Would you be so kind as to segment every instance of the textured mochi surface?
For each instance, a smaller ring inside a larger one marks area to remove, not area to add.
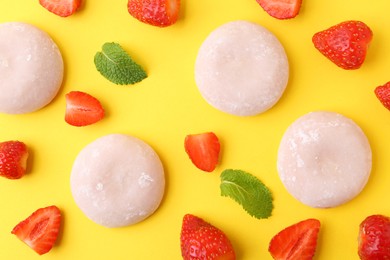
[[[61,54],[57,46],[47,33],[30,24],[18,22],[9,22],[0,24],[0,108],[0,112],[10,114],[21,114],[36,111],[50,103],[57,94],[62,83],[64,66]]]
[[[118,134],[111,134],[99,138],[85,147],[78,155],[75,161],[72,169],[70,182],[72,194],[77,205],[84,213],[87,217],[96,223],[108,227],[119,227],[126,226],[137,223],[145,219],[153,213],[159,206],[163,197],[165,186],[165,178],[162,164],[157,154],[150,146],[140,139],[128,135]]]
[[[289,63],[284,48],[274,34],[258,24],[246,21],[233,21],[219,27],[209,34],[199,49],[195,64],[195,81],[203,98],[212,106],[226,113],[241,116],[252,116],[263,112],[275,105],[282,95],[287,85],[289,76]]]
[[[278,153],[277,166],[280,178],[282,182],[290,194],[306,205],[317,208],[327,208],[337,206],[349,201],[359,194],[365,186],[369,178],[372,164],[372,155],[370,145],[367,138],[361,129],[350,119],[337,113],[320,111],[307,114],[301,117],[288,127],[281,141]]]

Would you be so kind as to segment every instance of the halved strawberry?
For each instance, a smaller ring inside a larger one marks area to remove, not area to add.
[[[277,260],[311,260],[315,253],[317,244],[317,240],[320,227],[320,222],[316,219],[307,219],[290,226],[284,229],[274,236],[270,242],[269,247],[269,251],[273,258]]]
[[[66,17],[71,15],[76,12],[76,10],[80,7],[81,3],[81,0],[39,0],[39,2],[44,8],[53,13],[57,15],[62,17]]]
[[[312,36],[312,40],[315,47],[326,57],[338,66],[347,70],[356,69],[360,68],[366,58],[366,54],[370,43],[373,37],[373,34],[370,28],[364,23],[360,21],[355,21],[346,21],[333,26],[325,30],[318,32]]]
[[[385,107],[389,110],[390,110],[390,82],[388,82],[384,84],[384,85],[376,87],[375,91],[375,94],[379,100],[383,105]]]
[[[22,221],[14,227],[11,233],[15,235],[22,241],[30,247],[36,252],[40,255],[44,254],[50,251],[55,243],[58,235],[61,223],[61,213],[59,209],[55,206],[48,206],[50,207],[41,208],[36,211],[26,219]]]
[[[24,176],[26,171],[27,161],[29,154],[27,147],[23,142],[17,141],[7,141],[0,143],[0,175],[9,179],[18,179]]]
[[[191,135],[187,135],[185,139],[185,150],[191,160],[196,167],[204,171],[208,172],[212,172],[216,167],[218,163],[220,150],[220,145],[218,137],[212,132],[206,132],[208,133],[195,134]]]
[[[180,238],[181,244],[181,252],[184,260],[206,259],[223,260],[235,260],[236,258],[234,249],[228,237],[219,229],[200,218],[190,214],[186,214],[183,219],[183,220]]]
[[[358,254],[361,260],[373,260],[390,259],[390,218],[387,216],[381,215],[371,215],[364,219],[359,226],[358,243]]]
[[[128,0],[128,12],[135,18],[145,23],[155,26],[161,27],[165,27],[173,24],[177,21],[179,13],[180,5],[180,0]]]
[[[302,0],[256,0],[259,5],[271,16],[278,19],[288,19],[293,18],[299,14],[300,9],[302,2]]]
[[[66,96],[66,106],[65,121],[69,124],[75,126],[84,126],[92,124],[97,122],[104,118],[105,112],[99,100],[87,93],[79,91],[70,91]]]

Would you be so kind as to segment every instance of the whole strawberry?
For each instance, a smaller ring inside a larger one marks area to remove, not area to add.
[[[0,143],[0,175],[9,179],[18,179],[24,176],[26,169],[27,161],[29,153],[27,147],[23,142],[17,141],[7,141]]]
[[[370,28],[364,23],[360,21],[346,21],[331,27],[314,35],[312,39],[315,47],[325,56],[341,68],[348,70],[357,69],[361,67],[365,59],[368,47],[372,39],[373,34]]]
[[[142,22],[148,24],[159,27],[165,27],[169,26],[177,22],[180,6],[180,0],[128,0],[128,11],[130,15]]]
[[[358,252],[360,259],[365,260],[373,260],[390,259],[390,218],[386,216],[380,215],[372,215],[363,220],[359,227],[358,244]]]
[[[211,260],[215,259],[234,260],[236,259],[233,247],[229,239],[221,230],[206,222],[200,218],[190,214],[186,214],[183,219],[181,234],[180,238],[181,240],[181,249],[183,260]]]
[[[387,82],[387,83],[381,86],[376,87],[375,91],[375,94],[379,100],[383,105],[385,107],[389,110],[390,110],[390,82]]]

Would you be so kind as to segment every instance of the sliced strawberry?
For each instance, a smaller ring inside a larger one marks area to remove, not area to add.
[[[164,27],[169,26],[173,24],[177,21],[179,13],[180,5],[180,0],[128,0],[128,12],[135,18],[147,24],[160,27]]]
[[[348,70],[360,68],[365,59],[369,44],[373,38],[373,34],[370,28],[364,23],[360,21],[346,21],[314,34],[312,40],[315,46],[321,53],[338,66]]]
[[[228,237],[219,229],[200,218],[190,214],[186,214],[183,219],[182,227],[180,236],[182,257],[185,260],[208,259],[213,260],[236,260],[234,249]]]
[[[100,102],[94,97],[86,93],[79,91],[70,91],[66,96],[66,106],[65,121],[69,124],[75,126],[84,126],[92,124],[97,122],[104,118],[105,112]]]
[[[0,175],[9,179],[18,179],[24,176],[26,171],[27,161],[29,154],[27,147],[23,142],[17,141],[8,141],[0,143]]]
[[[185,139],[185,150],[191,160],[196,167],[202,170],[207,172],[211,172],[215,169],[219,159],[220,148],[220,144],[217,136],[213,132],[204,133],[191,135],[187,135]]]
[[[76,12],[76,10],[80,7],[81,3],[81,0],[39,0],[39,2],[44,8],[53,13],[57,15],[62,17],[66,17],[71,15]]]
[[[270,242],[269,247],[269,251],[273,258],[277,260],[311,260],[315,253],[317,244],[317,240],[320,227],[320,222],[315,219],[308,219],[290,226],[284,229],[274,236]]]
[[[358,253],[361,260],[371,260],[390,259],[390,218],[386,216],[382,215],[372,215],[364,219],[359,226],[358,245]]]
[[[375,94],[379,100],[383,105],[385,107],[389,110],[390,110],[390,82],[387,82],[387,83],[381,86],[379,86],[374,90]]]
[[[302,2],[302,0],[256,0],[259,5],[271,16],[278,19],[288,19],[293,18],[299,14],[300,9]]]
[[[40,255],[44,254],[50,251],[55,243],[59,232],[61,221],[61,213],[59,209],[55,206],[50,206],[45,208],[41,208],[36,211],[26,219],[22,221],[17,225],[13,229],[11,233],[15,235],[22,241],[30,247],[36,252]]]

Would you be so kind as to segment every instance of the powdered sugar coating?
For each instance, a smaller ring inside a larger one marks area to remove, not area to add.
[[[282,139],[278,153],[277,166],[280,178],[286,188],[296,199],[309,206],[317,208],[326,208],[338,206],[349,201],[358,195],[366,185],[370,175],[372,163],[372,155],[370,146],[367,138],[359,126],[350,119],[337,113],[329,112],[312,112],[301,117],[289,126]]]
[[[249,116],[261,113],[275,105],[282,95],[287,85],[289,76],[289,63],[284,48],[276,37],[264,27],[248,21],[234,21],[222,25],[211,33],[202,44],[198,53],[195,66],[195,80],[201,94],[210,105],[224,112],[240,116]]]
[[[58,92],[63,80],[63,72],[64,68],[62,56],[57,46],[47,33],[30,24],[18,22],[9,22],[0,24],[0,107],[0,112],[11,114],[22,114],[32,112],[42,108],[51,102]]]
[[[89,144],[80,152],[75,161],[72,169],[71,178],[71,189],[75,202],[88,218],[101,225],[108,227],[121,227],[137,223],[143,220],[152,214],[158,208],[163,197],[165,186],[165,180],[163,166],[158,156],[150,146],[141,140],[131,136],[120,134],[111,134],[100,138]]]

